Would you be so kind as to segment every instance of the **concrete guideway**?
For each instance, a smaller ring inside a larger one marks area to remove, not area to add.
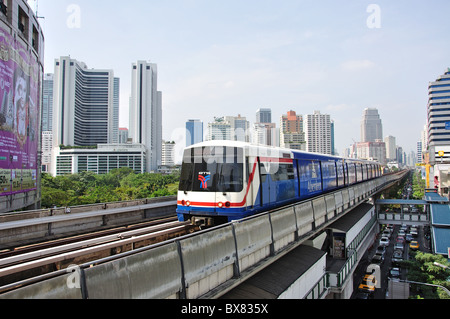
[[[5,249],[14,248],[18,243],[29,244],[63,237],[69,234],[85,233],[111,227],[120,226],[166,216],[176,216],[175,210],[177,203],[174,199],[170,197],[146,204],[132,206],[103,209],[98,209],[85,212],[67,213],[57,215],[0,222],[0,250]]]

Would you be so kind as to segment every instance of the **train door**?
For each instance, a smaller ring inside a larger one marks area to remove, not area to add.
[[[270,171],[269,165],[267,165],[271,163],[262,163],[258,157],[259,166],[260,180],[260,189],[261,187],[260,193],[261,199],[260,197],[261,206],[265,207],[266,206],[270,205],[271,201],[271,179],[269,169]]]

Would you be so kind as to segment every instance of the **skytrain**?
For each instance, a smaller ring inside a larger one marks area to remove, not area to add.
[[[295,150],[255,145],[241,142],[229,141],[210,141],[192,145],[184,150],[180,181],[177,199],[177,214],[179,221],[189,220],[209,225],[222,223],[244,218],[249,216],[327,193],[337,189],[379,177],[381,173],[381,166],[377,162],[353,159],[346,159],[338,157]]]

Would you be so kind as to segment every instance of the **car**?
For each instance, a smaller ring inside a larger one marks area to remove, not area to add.
[[[391,269],[390,272],[390,277],[393,278],[400,278],[400,269],[396,267],[395,267]]]
[[[413,235],[410,233],[408,233],[405,238],[406,241],[409,242],[413,240]]]
[[[403,261],[403,252],[400,250],[395,250],[392,257],[392,261],[393,265],[399,265],[400,262]]]
[[[406,234],[407,233],[403,230],[401,230],[398,232],[398,236],[400,237],[404,237]]]
[[[405,240],[406,239],[402,236],[399,236],[398,238],[397,236],[396,243],[399,243],[404,244]]]
[[[384,256],[386,251],[386,246],[381,246],[381,245],[377,247],[375,254]]]
[[[379,246],[388,246],[389,244],[389,238],[385,237],[382,237],[380,240],[379,244],[381,245]]]
[[[355,295],[355,299],[369,299],[369,293],[363,292],[359,292]]]
[[[410,231],[410,233],[413,238],[417,238],[418,237],[418,233],[415,231]]]
[[[386,229],[382,232],[382,236],[385,237],[390,238],[391,234],[390,230]]]
[[[372,257],[371,262],[371,263],[380,265],[384,260],[384,256],[382,255],[376,254]]]
[[[374,275],[368,274],[366,274],[363,278],[362,282],[361,283],[358,288],[360,292],[372,293],[375,291],[375,287],[377,283],[377,281]]]
[[[415,250],[419,249],[419,245],[418,241],[411,241],[411,242],[409,246],[409,247],[411,250]]]
[[[404,245],[401,243],[396,243],[394,246],[394,250],[399,250],[403,251],[404,249]]]

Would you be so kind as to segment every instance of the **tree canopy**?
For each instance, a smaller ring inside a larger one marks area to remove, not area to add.
[[[179,178],[179,174],[166,175],[151,173],[137,174],[130,168],[113,169],[110,173],[102,175],[98,175],[92,172],[83,172],[76,174],[53,177],[46,173],[42,173],[42,195],[41,204],[43,208],[83,205],[97,203],[122,201],[164,196],[175,195],[177,191]]]

